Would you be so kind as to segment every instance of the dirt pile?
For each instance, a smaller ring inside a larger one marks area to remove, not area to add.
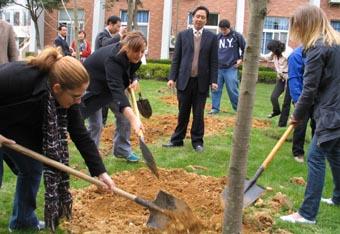
[[[166,191],[176,197],[186,202],[203,225],[203,229],[202,233],[221,233],[223,211],[220,201],[220,194],[225,184],[225,179],[198,175],[193,173],[189,173],[181,169],[169,170],[160,169],[160,180],[156,180],[147,169],[141,169],[134,171],[125,171],[112,176],[117,186],[129,192],[137,195],[145,199],[154,200],[160,189]],[[85,189],[72,191],[74,199],[73,212],[73,219],[69,222],[64,222],[63,227],[72,233],[158,233],[160,232],[146,226],[149,214],[149,210],[134,203],[122,197],[104,193],[100,193],[93,185]],[[254,233],[255,228],[244,225],[244,233]]]
[[[159,139],[163,137],[170,137],[176,127],[177,119],[177,115],[156,115],[148,119],[143,119],[143,124],[146,130],[145,135],[145,142],[148,144],[153,144]],[[205,136],[209,136],[225,132],[227,128],[235,126],[235,117],[230,117],[216,118],[213,116],[206,115],[205,120]],[[100,149],[102,155],[106,155],[110,153],[112,149],[112,141],[114,130],[114,125],[110,124],[105,127],[102,134],[101,139],[101,144]],[[265,120],[253,119],[253,128],[265,128],[270,126],[270,122]],[[133,133],[131,139],[133,147],[138,144],[137,138]],[[191,120],[188,129],[188,133],[190,132]],[[188,134],[187,138],[191,137]]]

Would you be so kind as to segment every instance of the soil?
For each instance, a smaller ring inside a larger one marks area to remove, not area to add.
[[[163,137],[170,137],[176,127],[177,119],[177,115],[155,115],[148,119],[142,119],[143,124],[145,129],[145,140],[146,144],[154,144],[158,140]],[[227,128],[235,126],[235,121],[236,121],[234,116],[230,117],[226,116],[215,118],[215,116],[207,115],[205,117],[205,136],[209,136],[225,132]],[[112,149],[112,141],[114,130],[114,125],[109,123],[103,130],[101,138],[101,142],[100,149],[101,155],[107,155],[111,153]],[[265,128],[270,126],[270,122],[266,120],[257,119],[253,119],[252,128]],[[132,133],[131,140],[133,146],[137,146],[138,142],[137,137]],[[191,119],[187,131],[189,134],[191,125]],[[188,135],[185,137],[189,138],[191,136]]]
[[[222,226],[223,212],[220,194],[226,183],[226,179],[206,176],[193,173],[189,173],[182,169],[176,169],[172,170],[164,169],[160,169],[160,179],[156,180],[154,176],[146,169],[140,169],[135,171],[124,171],[112,176],[117,186],[126,191],[148,200],[154,200],[160,189],[187,203],[196,218],[200,223],[202,228],[201,233],[221,233]],[[187,230],[173,229],[170,228],[164,231],[149,228],[146,224],[150,213],[148,209],[140,206],[133,202],[123,197],[102,192],[92,185],[87,188],[79,190],[72,190],[74,200],[73,209],[73,218],[69,221],[65,221],[61,226],[71,233],[158,233],[199,233],[197,230],[193,232],[187,232]],[[272,213],[261,211],[247,216],[246,222],[243,226],[243,233],[267,233],[273,223]]]

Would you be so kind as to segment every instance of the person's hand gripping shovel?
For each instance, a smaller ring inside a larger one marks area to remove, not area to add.
[[[140,130],[138,134],[139,139],[139,143],[143,158],[144,158],[146,164],[152,172],[157,178],[159,178],[159,174],[158,171],[154,158],[152,154],[147,146],[144,141],[144,134],[142,130]],[[140,118],[140,114],[137,105],[135,94],[133,89],[131,88],[129,88],[129,92],[131,97],[132,105],[132,107],[136,115],[138,120],[141,121]]]

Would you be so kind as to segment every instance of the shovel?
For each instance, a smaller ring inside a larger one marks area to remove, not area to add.
[[[171,226],[181,224],[181,227],[191,231],[200,230],[202,227],[198,220],[193,214],[189,206],[183,201],[166,192],[162,191],[158,193],[155,201],[144,200],[144,199],[116,187],[113,188],[113,192],[138,204],[149,209],[150,215],[147,224],[150,227],[160,229],[165,229]],[[18,152],[59,170],[75,176],[99,187],[105,187],[106,185],[101,181],[63,164],[48,158],[40,154],[18,144],[13,144],[3,143],[3,146]]]
[[[137,106],[140,113],[143,117],[148,119],[149,118],[152,116],[152,108],[148,99],[143,98],[141,92],[139,92],[138,95],[139,97],[137,101]]]
[[[269,164],[273,159],[277,152],[286,140],[293,129],[293,125],[289,125],[289,126],[273,148],[259,168],[257,170],[254,176],[251,180],[245,180],[244,187],[244,191],[243,208],[244,208],[254,203],[261,195],[265,190],[263,187],[256,184],[257,179],[260,177],[263,172],[268,166]],[[224,201],[226,201],[228,190],[227,186],[222,193],[222,198],[223,196]]]
[[[146,164],[152,172],[158,179],[159,177],[159,175],[157,167],[153,156],[151,152],[148,148],[144,141],[144,135],[142,131],[140,131],[138,135],[140,148],[142,152],[143,157],[145,160]],[[140,120],[140,116],[137,105],[136,100],[135,94],[133,90],[133,89],[130,88],[129,91],[131,96],[132,102],[132,106],[135,113],[138,119],[139,120]]]

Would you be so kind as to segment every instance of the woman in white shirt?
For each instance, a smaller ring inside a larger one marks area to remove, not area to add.
[[[271,51],[271,52],[265,55],[261,55],[261,59],[268,61],[273,61],[276,69],[277,75],[276,83],[271,95],[271,101],[273,109],[271,114],[266,117],[271,118],[281,114],[278,126],[280,127],[284,127],[286,126],[289,115],[291,99],[289,92],[286,92],[284,100],[282,107],[282,111],[281,113],[279,102],[278,100],[281,94],[286,90],[288,75],[288,58],[292,50],[289,46],[286,48],[285,44],[280,41],[276,40],[271,40],[267,45],[267,49]]]

